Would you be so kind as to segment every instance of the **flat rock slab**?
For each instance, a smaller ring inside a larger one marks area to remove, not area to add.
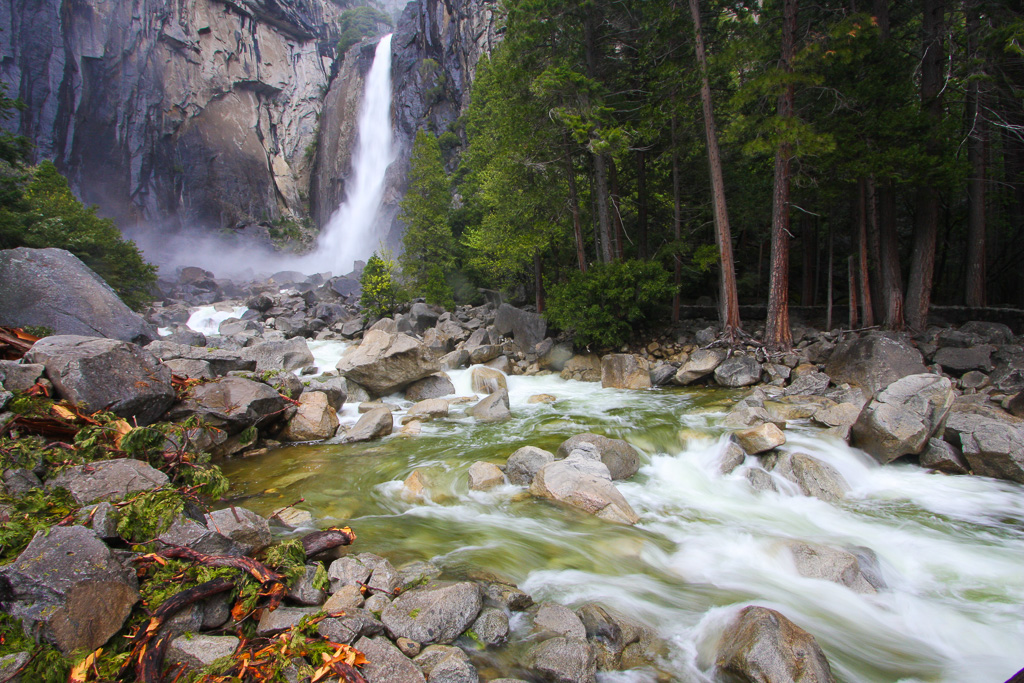
[[[47,481],[47,489],[63,488],[69,491],[77,503],[86,504],[102,500],[120,500],[132,494],[153,489],[169,483],[167,475],[143,462],[130,459],[119,459],[94,462],[89,464],[69,468]]]
[[[475,621],[482,607],[481,589],[475,583],[465,582],[456,583],[438,582],[400,594],[383,612],[380,617],[392,638],[405,637],[423,644],[451,643]]]
[[[69,335],[47,337],[37,342],[24,357],[27,362],[45,365],[47,378],[52,382],[59,396],[74,404],[83,404],[89,412],[107,409],[122,417],[133,419],[142,425],[156,421],[165,413],[175,399],[175,393],[171,383],[171,372],[151,354],[134,344],[118,340]]]

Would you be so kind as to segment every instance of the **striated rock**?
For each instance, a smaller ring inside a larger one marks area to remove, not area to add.
[[[439,398],[450,395],[455,393],[455,388],[449,376],[443,372],[439,372],[413,383],[406,389],[405,398],[410,401],[416,402],[428,399]]]
[[[908,454],[918,454],[923,450],[929,439],[939,429],[953,405],[954,393],[949,379],[929,374],[910,375],[894,382],[877,395],[862,412],[851,430],[852,444],[866,451],[883,464]]]
[[[364,387],[372,393],[381,396],[391,393],[439,371],[440,367],[429,348],[413,338],[403,334],[392,334],[378,329],[367,332],[359,346],[347,349],[337,365],[339,373]]]
[[[427,683],[419,667],[396,647],[384,637],[376,637],[372,638],[362,637],[354,643],[354,647],[365,655],[368,663],[360,670],[361,675],[366,679],[367,683]]]
[[[27,630],[38,629],[42,637],[66,654],[78,649],[93,650],[102,645],[121,628],[139,597],[133,572],[126,570],[110,550],[92,531],[80,526],[55,527],[37,533],[24,551],[11,563],[0,570],[0,582],[4,589],[4,612],[21,619]]]
[[[366,441],[386,436],[392,433],[394,426],[393,416],[391,410],[382,406],[373,409],[363,414],[356,423],[348,431],[343,440],[346,443]]]
[[[885,588],[884,583],[876,586],[862,570],[860,559],[852,553],[842,549],[798,541],[791,541],[786,544],[799,574],[804,577],[829,581],[843,585],[858,593],[873,594],[880,588]],[[877,584],[878,578],[872,577]]]
[[[556,637],[544,641],[530,648],[526,655],[526,665],[545,680],[555,683],[595,683],[597,664],[593,647],[586,640],[560,637]]]
[[[903,338],[890,334],[873,332],[841,341],[831,355],[824,371],[836,384],[847,383],[859,385],[874,395],[897,380],[910,375],[927,373],[921,353]]]
[[[739,680],[760,683],[830,683],[834,681],[828,661],[813,637],[777,611],[757,606],[751,606],[743,609],[722,635],[716,656],[716,665],[721,672],[734,676]]]
[[[769,451],[786,443],[785,433],[774,424],[769,422],[749,429],[736,432],[733,435],[739,445],[747,454],[754,455]]]
[[[676,385],[688,385],[712,374],[715,370],[726,358],[727,352],[721,349],[698,349],[681,365],[673,380]]]
[[[722,386],[735,388],[754,385],[759,382],[762,372],[761,366],[753,357],[744,355],[737,355],[725,360],[715,368],[713,373],[716,383]]]
[[[608,468],[601,460],[596,448],[590,443],[581,443],[567,458],[544,465],[535,475],[530,486],[530,492],[534,495],[570,505],[606,520],[633,525],[640,519],[612,482]]]
[[[151,354],[132,343],[110,339],[65,335],[48,337],[36,342],[25,356],[25,362],[43,364],[46,369],[46,374],[60,396],[74,404],[84,404],[86,410],[90,412],[106,409],[122,417],[133,419],[143,426],[159,419],[175,399],[170,370],[157,361]]]
[[[479,461],[472,464],[468,472],[470,489],[484,491],[504,484],[505,478],[503,473],[500,468],[492,463]]]
[[[404,592],[384,609],[381,618],[391,638],[406,637],[423,644],[451,643],[475,621],[482,607],[482,597],[478,585],[468,582],[433,582],[424,587]]]
[[[230,376],[193,387],[188,397],[169,412],[170,419],[179,420],[195,415],[232,435],[252,426],[264,426],[278,420],[285,405],[283,399],[273,388],[261,383],[239,377]]]
[[[545,465],[555,460],[555,456],[549,452],[533,446],[525,446],[514,452],[507,460],[505,472],[512,484],[523,486],[529,486],[537,472]]]
[[[137,314],[129,309],[103,280],[74,255],[63,249],[33,249],[21,247],[0,252],[0,325],[13,327],[34,326],[49,327],[57,335],[100,337],[144,344],[158,338],[156,331]]]
[[[636,389],[651,389],[650,370],[649,362],[644,358],[631,354],[609,354],[601,358],[601,382],[603,388]]]
[[[507,390],[507,380],[505,374],[498,370],[482,366],[474,366],[471,371],[471,375],[472,389],[474,393],[491,394],[500,389]]]
[[[120,500],[132,494],[153,489],[167,484],[169,480],[166,474],[140,461],[131,459],[117,459],[115,460],[99,461],[66,469],[46,482],[47,489],[60,488],[67,489],[77,503],[84,504],[100,501],[113,501]]]
[[[336,411],[330,404],[326,393],[318,391],[306,391],[301,394],[296,413],[281,432],[279,438],[286,441],[318,441],[330,438],[334,435],[339,425],[339,421]]]
[[[638,472],[640,465],[640,455],[626,440],[614,439],[591,433],[584,433],[572,436],[560,445],[555,455],[558,459],[565,458],[581,443],[593,444],[596,448],[602,462],[606,465],[613,480],[627,479]]]
[[[499,389],[466,410],[466,414],[471,416],[482,422],[491,422],[505,420],[511,417],[508,394],[505,389]]]

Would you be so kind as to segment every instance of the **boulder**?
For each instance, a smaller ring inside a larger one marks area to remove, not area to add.
[[[844,477],[829,464],[803,453],[782,453],[764,458],[764,467],[798,485],[804,495],[815,497],[826,502],[834,502],[842,499],[851,488]]]
[[[640,465],[640,455],[626,440],[614,439],[591,433],[585,433],[572,436],[560,445],[555,455],[557,459],[566,458],[580,443],[589,443],[595,446],[602,462],[607,466],[612,479],[617,480],[627,479],[638,472]]]
[[[931,438],[919,458],[919,463],[922,467],[952,474],[969,474],[969,468],[959,448],[939,438]]]
[[[886,586],[880,582],[876,572],[877,564],[866,572],[862,568],[861,560],[854,553],[838,548],[798,541],[788,541],[786,546],[791,555],[797,571],[803,577],[829,581],[843,585],[858,593],[867,594],[877,593],[878,589]]]
[[[279,607],[272,611],[267,609],[263,610],[256,628],[257,636],[271,636],[288,630],[298,625],[302,618],[316,614],[320,608],[310,607]]]
[[[502,355],[503,347],[500,345],[496,345],[484,344],[486,345],[471,346],[467,345],[468,354],[468,364],[474,365],[487,363],[496,359]]]
[[[719,671],[743,681],[763,683],[830,683],[834,681],[828,661],[813,637],[777,611],[759,606],[750,606],[743,609],[725,630],[720,640],[716,655],[716,665]]]
[[[823,395],[828,389],[831,380],[827,374],[815,370],[801,374],[785,389],[784,394],[788,396],[797,395]]]
[[[380,396],[390,394],[439,371],[440,365],[426,345],[407,335],[389,333],[379,329],[366,332],[360,345],[347,348],[337,365],[339,373],[364,387],[373,394]]]
[[[735,432],[733,435],[739,445],[747,454],[754,455],[769,451],[786,443],[786,437],[782,430],[773,423],[769,422],[752,428]]]
[[[504,484],[505,478],[503,473],[500,468],[492,463],[478,461],[471,465],[468,472],[469,482],[469,488],[472,490],[487,490]]]
[[[563,503],[610,521],[634,525],[640,519],[626,500],[614,485],[608,468],[601,460],[596,447],[588,443],[581,443],[566,458],[544,465],[535,475],[530,486],[530,492],[534,495]]]
[[[472,389],[474,393],[485,394],[491,394],[500,389],[508,390],[506,375],[499,370],[483,366],[474,366],[471,371],[471,377]]]
[[[184,546],[205,554],[240,556],[245,554],[242,546],[236,543],[226,536],[206,526],[204,518],[202,523],[185,514],[179,514],[174,520],[171,526],[157,536],[158,544],[174,546]]]
[[[539,314],[525,311],[504,303],[498,307],[495,315],[494,326],[495,333],[502,336],[511,335],[522,351],[530,351],[545,338],[547,330],[546,320]]]
[[[651,389],[650,370],[649,362],[644,358],[631,354],[609,354],[601,358],[601,382],[603,388],[636,389]]]
[[[673,379],[674,383],[680,385],[688,385],[712,374],[715,370],[726,358],[727,352],[722,349],[698,349],[682,364]]]
[[[354,608],[346,611],[345,615],[337,618],[333,617],[325,619],[318,624],[318,633],[332,642],[350,644],[362,637],[370,638],[384,633],[383,624],[367,609]],[[323,609],[327,612],[326,605]]]
[[[549,452],[533,446],[525,446],[514,452],[507,460],[505,472],[511,483],[520,486],[529,486],[538,470],[547,464],[555,460],[555,456]]]
[[[829,358],[824,372],[837,384],[844,382],[861,386],[874,395],[897,380],[910,375],[927,373],[922,354],[904,338],[890,334],[871,332],[858,337],[851,337],[839,343]]]
[[[0,360],[0,386],[11,392],[26,392],[44,376],[45,366],[41,364],[25,363],[9,360]]]
[[[332,590],[337,591],[346,586],[355,586],[366,583],[372,573],[372,568],[368,567],[354,557],[343,557],[332,562],[328,568],[328,576],[330,580]]]
[[[505,389],[499,389],[466,410],[466,414],[471,416],[482,422],[492,422],[504,420],[511,418],[508,394]]]
[[[39,630],[40,635],[67,655],[78,649],[91,651],[102,645],[121,628],[139,597],[133,572],[122,566],[113,553],[92,531],[81,526],[54,527],[37,533],[20,556],[0,571],[0,582],[4,595],[4,612],[21,619],[27,631]]]
[[[163,360],[163,364],[168,367],[172,374],[189,379],[213,379],[215,375],[209,362],[200,360],[184,359],[178,359]]]
[[[561,379],[591,382],[596,382],[601,381],[602,372],[601,361],[599,357],[594,354],[583,354],[574,356],[567,361],[560,373]]]
[[[762,372],[761,366],[752,356],[742,355],[736,355],[725,360],[715,368],[713,373],[716,383],[722,386],[734,388],[754,385],[759,382]]]
[[[985,411],[958,404],[948,417],[945,430],[946,441],[959,442],[963,455],[974,474],[1024,483],[1024,421],[1001,411],[989,410]]]
[[[469,358],[469,352],[464,349],[457,349],[445,355],[440,360],[440,365],[442,370],[453,370],[461,368],[467,365]]]
[[[537,635],[540,639],[560,636],[568,638],[585,639],[587,635],[584,625],[578,616],[570,609],[560,604],[549,602],[541,602],[536,609],[531,635]]]
[[[981,344],[967,348],[943,347],[936,352],[933,358],[934,362],[942,367],[943,371],[955,376],[960,376],[969,371],[991,372],[994,368],[991,356],[996,349],[990,345]]]
[[[1017,417],[1024,417],[1024,391],[1021,391],[1011,398],[1006,405],[1006,409],[1013,415]]]
[[[318,391],[306,391],[301,394],[296,412],[279,435],[282,440],[295,442],[304,441],[318,441],[330,438],[334,435],[339,425],[339,421],[336,411],[330,404],[326,393]]]
[[[219,659],[228,657],[232,655],[240,642],[239,638],[232,636],[215,636],[200,634],[190,634],[177,637],[170,642],[165,658],[166,662],[173,665],[181,665],[188,671],[197,671],[212,664]]]
[[[363,414],[356,423],[347,431],[343,441],[347,443],[366,441],[390,435],[395,427],[391,410],[382,406],[373,409]]]
[[[526,665],[540,676],[543,680],[555,683],[595,683],[597,666],[595,653],[590,643],[582,639],[556,637],[544,641],[530,648],[526,655]]]
[[[426,586],[403,592],[385,608],[381,615],[382,622],[392,638],[406,637],[425,645],[436,643],[451,643],[475,621],[482,607],[482,595],[478,585],[470,582],[432,582]]]
[[[262,427],[278,420],[285,406],[285,402],[277,391],[265,384],[240,377],[229,376],[192,388],[188,397],[170,411],[171,419],[180,420],[194,414],[230,435],[235,434],[251,426]]]
[[[362,637],[354,643],[354,647],[365,655],[367,662],[359,671],[368,683],[427,683],[419,667],[386,638],[382,637],[367,638]]]
[[[483,609],[473,624],[471,629],[485,645],[494,646],[500,645],[507,641],[510,631],[509,617],[503,610],[491,607]]]
[[[458,647],[442,645],[431,645],[415,657],[414,661],[426,676],[429,683],[478,683],[479,677],[468,656],[465,651]],[[407,639],[399,639],[403,641],[414,642]]]
[[[74,404],[84,404],[86,410],[92,412],[105,409],[143,425],[157,421],[174,402],[175,393],[171,383],[171,372],[152,355],[135,344],[119,340],[67,335],[42,338],[25,355],[26,362],[45,365],[47,378],[52,382],[59,396]]]
[[[940,429],[955,400],[952,384],[948,378],[930,374],[918,374],[904,377],[892,383],[881,392],[863,410],[851,430],[852,445],[863,449],[883,464],[890,462],[904,455],[920,453],[933,435]]]
[[[585,628],[586,637],[596,651],[598,670],[611,670],[628,669],[652,664],[662,646],[653,630],[637,621],[595,603],[586,603],[575,612]]]
[[[443,372],[438,372],[415,382],[408,387],[405,392],[405,398],[410,401],[414,402],[429,399],[440,398],[451,395],[455,393],[455,388],[449,376]]]
[[[253,556],[269,546],[273,540],[268,521],[257,513],[242,507],[235,506],[207,513],[205,517],[208,528],[229,538],[241,547],[244,553],[249,556]]]
[[[47,489],[61,488],[68,490],[77,503],[86,504],[98,501],[116,501],[136,493],[153,489],[169,483],[167,475],[143,462],[131,459],[118,459],[97,462],[68,468],[46,482]]]
[[[12,327],[41,326],[52,329],[55,334],[105,338],[145,344],[158,338],[157,332],[136,313],[130,310],[101,278],[70,252],[56,248],[34,249],[21,247],[0,252],[0,325]]]
[[[561,372],[565,367],[569,360],[573,357],[572,344],[568,342],[562,342],[560,343],[553,343],[541,353],[538,349],[538,364],[541,369],[557,372]]]
[[[296,371],[313,364],[315,360],[305,339],[297,336],[283,341],[265,341],[242,348],[240,354],[243,359],[255,362],[255,371],[259,373],[270,371]]]
[[[341,411],[348,399],[347,382],[345,379],[337,376],[327,377],[319,376],[321,377],[313,377],[308,384],[308,391],[317,392],[324,392],[327,396],[328,404],[337,412]]]
[[[447,417],[449,412],[449,405],[446,400],[439,398],[433,398],[420,401],[411,406],[402,420],[402,425],[415,420],[422,421],[427,421],[439,418]]]
[[[211,347],[190,346],[163,340],[146,345],[145,350],[151,353],[157,358],[165,362],[176,359],[183,359],[207,362],[214,376],[223,376],[234,371],[254,371],[256,367],[256,361],[242,358],[239,352]]]
[[[984,343],[997,345],[1002,344],[1011,344],[1013,341],[1013,334],[1011,329],[1006,324],[984,321],[970,321],[960,326],[960,332],[977,337]]]

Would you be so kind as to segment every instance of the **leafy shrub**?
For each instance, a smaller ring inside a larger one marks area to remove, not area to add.
[[[360,279],[362,292],[360,302],[367,319],[388,317],[392,315],[399,302],[400,294],[394,276],[395,264],[388,254],[379,255],[375,252],[367,262]]]
[[[432,265],[427,270],[427,277],[423,292],[425,297],[426,303],[439,305],[448,310],[454,309],[455,305],[453,291],[447,282],[443,271],[439,265]]]
[[[674,292],[670,274],[657,262],[630,260],[592,266],[586,273],[574,272],[566,282],[550,286],[545,317],[559,328],[573,332],[578,345],[598,344],[604,346],[617,346],[627,341],[635,327],[655,319],[664,311]]]

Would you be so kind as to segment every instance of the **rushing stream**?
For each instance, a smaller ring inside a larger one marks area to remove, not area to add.
[[[911,465],[878,466],[866,455],[840,442],[822,439],[813,426],[790,423],[787,448],[806,452],[836,467],[854,490],[838,505],[792,493],[754,492],[740,470],[722,476],[717,468],[723,447],[721,416],[739,393],[703,390],[622,391],[544,376],[508,378],[513,420],[485,425],[462,415],[463,405],[455,405],[448,419],[427,423],[415,437],[397,434],[373,443],[282,447],[262,456],[223,463],[242,504],[264,514],[303,498],[298,507],[312,511],[318,525],[349,524],[359,535],[353,551],[382,553],[395,564],[428,559],[456,577],[485,569],[513,580],[538,600],[553,600],[572,607],[595,600],[654,626],[671,646],[662,670],[679,681],[707,681],[713,668],[715,640],[732,614],[753,602],[777,609],[815,636],[827,654],[838,681],[1003,681],[1024,665],[1024,488],[980,477],[936,475]],[[486,492],[468,491],[467,470],[477,459],[501,463],[520,446],[534,445],[554,452],[563,439],[586,430],[628,440],[641,452],[644,463],[638,475],[617,485],[642,519],[635,527],[611,524],[530,496],[514,485]],[[784,542],[792,539],[837,546],[864,545],[877,552],[887,587],[875,595],[860,595],[841,585],[798,575]],[[415,469],[425,470],[431,498],[409,500],[401,482]],[[650,671],[602,675],[602,681],[655,681]],[[459,396],[471,395],[469,370],[451,372]],[[551,394],[555,403],[527,403],[534,394]],[[343,423],[356,420],[355,407],[345,406]],[[406,409],[409,403],[394,396],[388,400]]]

